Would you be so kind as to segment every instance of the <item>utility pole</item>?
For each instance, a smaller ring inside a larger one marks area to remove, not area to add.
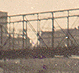
[[[54,49],[54,15],[52,11],[52,49]]]

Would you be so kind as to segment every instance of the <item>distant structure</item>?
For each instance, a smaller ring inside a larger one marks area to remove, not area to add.
[[[62,30],[58,30],[54,32],[54,47],[57,47],[58,44],[59,46],[64,47],[64,46],[67,46],[67,36],[66,37],[67,29],[63,29],[63,31]],[[52,47],[52,32],[51,31],[44,31],[42,32],[41,37],[42,39],[39,40],[40,41],[40,44],[39,45],[40,47],[45,47],[47,45],[48,47]],[[69,34],[69,44],[70,46],[73,45],[73,43],[75,43],[74,45],[76,45],[76,43],[79,43],[79,26],[78,26],[78,29],[75,29],[75,28],[74,29],[69,29],[70,34]],[[62,42],[60,43],[60,41]],[[59,45],[59,43],[61,44]],[[64,33],[63,33],[64,30]],[[64,38],[64,39],[63,38]],[[43,40],[42,40],[43,39]],[[63,40],[62,39],[63,39]],[[62,41],[61,40],[62,40]],[[46,44],[46,45],[45,45]]]
[[[6,37],[6,34],[3,34],[4,30],[5,32],[4,28],[8,29],[7,28],[7,22],[6,24],[7,20],[7,19],[8,18],[3,16],[7,16],[7,12],[1,12],[0,10],[0,45],[4,42],[2,41],[3,37]],[[4,24],[1,23],[6,23]]]
[[[13,49],[22,49],[23,42],[23,38],[21,37],[14,38],[12,36],[10,39],[10,43],[9,40],[7,42],[4,47],[5,50],[10,49],[8,48]],[[27,35],[27,39],[24,39],[24,46],[25,50],[27,48],[29,48],[33,45],[30,43],[30,39]]]
[[[23,42],[23,38],[18,36],[16,39],[15,35],[13,38],[13,34],[12,36],[8,31],[7,24],[7,12],[0,12],[0,18],[1,16],[0,21],[0,45],[4,47],[2,48],[0,48],[1,49],[6,49],[4,50],[11,49],[22,49]],[[24,48],[27,48],[32,46],[32,43],[31,45],[30,40],[28,36],[26,37],[28,38],[24,39]],[[19,33],[16,35],[20,35]],[[22,36],[23,35],[21,35],[21,36]],[[26,44],[27,44],[27,45],[26,46]]]
[[[48,47],[52,47],[52,32],[51,31],[47,31],[47,32],[42,32],[41,37],[42,39],[39,39],[40,44],[39,45],[40,47],[45,47],[47,45]],[[45,45],[45,44],[47,44]],[[43,39],[43,40],[42,40]]]

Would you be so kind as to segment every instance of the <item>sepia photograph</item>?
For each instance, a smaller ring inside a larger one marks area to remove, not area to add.
[[[79,73],[79,1],[77,0],[0,0],[0,73]]]

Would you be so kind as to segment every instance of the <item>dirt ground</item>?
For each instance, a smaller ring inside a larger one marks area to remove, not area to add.
[[[1,68],[2,72],[1,71],[0,73],[3,73],[4,70],[5,72],[6,73],[79,73],[79,59],[74,57],[72,58],[57,57],[53,58],[50,58],[38,59],[39,58],[35,59],[24,59],[20,58],[22,59],[12,60],[0,61],[0,66],[2,69]]]

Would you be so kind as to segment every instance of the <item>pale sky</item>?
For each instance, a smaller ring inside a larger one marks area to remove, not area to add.
[[[36,12],[49,11],[57,10],[68,9],[75,8],[79,8],[79,0],[0,0],[0,11],[3,11],[8,12],[8,15],[22,14]]]

